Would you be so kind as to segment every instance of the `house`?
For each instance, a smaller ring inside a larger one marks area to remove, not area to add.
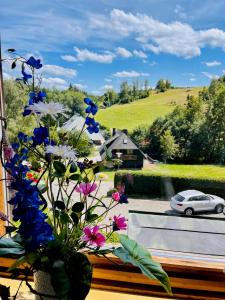
[[[111,153],[113,159],[118,159],[122,160],[122,164],[119,168],[127,168],[127,169],[131,168],[140,169],[143,167],[143,163],[146,156],[131,139],[127,134],[127,130],[119,131],[115,132],[115,129],[113,132],[113,136],[108,140],[107,140],[101,148],[100,151],[101,158],[104,159],[106,158],[108,152]]]
[[[62,127],[65,131],[70,131],[74,130],[81,131],[85,122],[85,118],[77,114],[76,114],[70,118]],[[90,140],[95,144],[98,145],[102,145],[105,141],[104,137],[103,136],[100,132],[91,134],[87,131],[85,131],[85,132]]]

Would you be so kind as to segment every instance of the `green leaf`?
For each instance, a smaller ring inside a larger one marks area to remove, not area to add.
[[[6,232],[8,234],[13,232],[17,230],[18,228],[14,226],[5,226]]]
[[[80,179],[80,174],[73,174],[68,178],[75,181],[76,181]]]
[[[2,237],[0,240],[0,256],[2,255],[6,255],[10,254],[11,255],[20,256],[25,253],[25,249],[18,243],[14,241],[10,238],[6,238]]]
[[[7,51],[12,53],[16,51],[16,50],[12,48],[8,48],[10,49],[7,49]]]
[[[12,263],[14,264],[9,268],[8,269],[7,271],[10,272],[14,269],[19,267],[19,266],[27,261],[25,256],[23,256],[21,257],[14,262],[16,263]]]
[[[61,299],[62,298],[67,300],[68,298],[69,300],[70,282],[70,281],[65,269],[65,265],[63,261],[59,260],[57,261],[55,261],[50,272],[51,278],[51,282],[53,287],[55,291],[57,296]]]
[[[60,214],[60,221],[64,224],[69,223],[70,220],[68,214],[64,212]]]
[[[60,210],[65,210],[66,206],[65,208],[65,205],[63,201],[61,201],[58,200],[54,202],[54,206]]]
[[[91,222],[97,219],[98,217],[98,215],[96,214],[92,214],[88,211],[87,210],[86,221]]]
[[[132,264],[140,268],[141,272],[149,278],[158,280],[167,292],[168,294],[172,294],[171,288],[168,276],[159,263],[153,261],[151,256],[149,252],[141,246],[137,244],[137,242],[133,240],[129,239],[130,238],[126,235],[119,234],[119,240],[123,247],[120,247],[114,250],[113,253],[120,258],[123,262]]]
[[[72,212],[71,217],[75,225],[76,223],[76,226],[79,222],[79,218],[78,215],[74,212]]]
[[[84,204],[80,202],[76,202],[72,207],[72,211],[78,213],[82,212],[84,208]]]
[[[75,173],[77,171],[77,167],[76,163],[72,162],[70,166],[70,170],[69,168],[70,173]]]
[[[16,66],[16,61],[13,61],[12,66],[11,64],[11,69],[14,69]]]
[[[54,161],[53,164],[53,165],[55,169],[57,174],[64,174],[66,172],[66,168],[65,166],[62,162],[58,161]]]

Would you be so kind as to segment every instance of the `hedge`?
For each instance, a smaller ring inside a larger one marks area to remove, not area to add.
[[[221,181],[212,179],[186,178],[182,177],[167,177],[158,175],[154,175],[137,171],[131,172],[129,170],[129,173],[125,172],[117,172],[114,178],[114,182],[115,188],[118,183],[125,183],[125,190],[128,195],[141,195],[151,197],[168,198],[177,193],[181,191],[189,189],[193,189],[201,191],[208,194],[214,194],[221,197],[225,198],[225,180]]]

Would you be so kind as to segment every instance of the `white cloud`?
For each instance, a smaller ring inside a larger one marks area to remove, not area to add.
[[[78,83],[74,83],[73,86],[74,86],[80,90],[85,90],[87,87],[87,85],[82,84]]]
[[[117,72],[113,74],[114,77],[123,78],[132,78],[144,76],[149,76],[149,74],[147,73],[142,73],[142,72],[140,73],[136,71],[132,70],[133,71],[125,71]]]
[[[8,80],[12,79],[12,76],[9,74],[5,72],[3,72],[3,78],[4,80]]]
[[[131,52],[124,48],[120,47],[116,48],[116,53],[120,56],[125,58],[129,58],[133,56]]]
[[[215,28],[203,30],[195,30],[191,25],[177,21],[175,22],[165,23],[157,20],[145,14],[139,14],[127,13],[122,10],[117,9],[113,9],[108,16],[100,16],[96,15],[93,21],[90,20],[92,29],[97,31],[99,35],[110,38],[124,39],[127,38],[133,38],[143,44],[144,50],[149,50],[157,54],[162,53],[168,53],[179,57],[190,58],[201,55],[201,48],[208,47],[218,47],[225,50],[225,31]]]
[[[175,6],[174,12],[179,18],[184,19],[187,17],[187,16],[182,6],[178,4]]]
[[[203,63],[208,67],[213,67],[221,65],[221,62],[214,60],[215,61],[205,62]]]
[[[208,73],[210,72],[202,72],[202,76],[203,75],[208,78],[211,79],[218,79],[219,77],[219,75]]]
[[[181,74],[184,76],[193,77],[196,75],[194,73],[188,72],[189,73],[185,73]]]
[[[134,55],[140,58],[147,58],[147,56],[144,52],[140,50],[141,51],[135,50],[133,52]]]
[[[50,89],[53,88],[60,89],[58,90],[63,90],[68,88],[68,83],[63,79],[55,77],[56,78],[51,77],[47,78],[43,77],[42,80],[42,86]]]
[[[44,65],[42,69],[40,69],[40,72],[44,74],[48,74],[57,76],[74,77],[77,75],[77,71],[73,69],[61,67],[62,66],[52,65]]]
[[[62,55],[61,58],[66,61],[71,62],[76,62],[77,60],[75,59],[77,58],[71,55]]]
[[[91,94],[96,95],[97,95],[97,96],[102,94],[102,92],[98,90],[95,90],[91,92]]]
[[[194,81],[196,81],[196,78],[193,77],[193,78],[188,79],[193,82]]]
[[[108,78],[103,79],[107,82],[112,82],[112,79]]]
[[[149,66],[154,66],[158,64],[157,62],[153,61],[150,63],[149,62]]]
[[[115,58],[115,54],[109,52],[101,53],[101,54],[91,51],[87,49],[79,49],[78,47],[74,47],[74,49],[76,52],[76,58],[75,56],[76,61],[83,61],[81,62],[87,61],[91,61],[100,63],[104,63],[109,64],[107,63],[112,63],[113,59]]]
[[[113,85],[107,85],[107,84],[103,86],[102,89],[105,90],[113,89]]]

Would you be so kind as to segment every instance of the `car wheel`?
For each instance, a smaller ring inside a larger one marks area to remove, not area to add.
[[[194,211],[192,208],[188,208],[184,211],[185,215],[189,216],[193,215]]]
[[[223,209],[223,206],[224,205],[220,204],[216,206],[215,209],[216,213],[222,213]]]

